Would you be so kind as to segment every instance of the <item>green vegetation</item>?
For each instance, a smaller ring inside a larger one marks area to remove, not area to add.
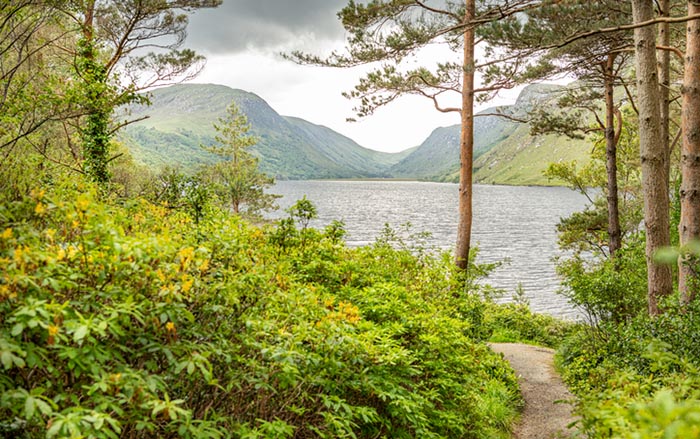
[[[202,171],[205,177],[211,185],[213,190],[232,210],[235,215],[244,212],[249,215],[255,215],[275,208],[275,196],[264,192],[274,184],[274,180],[258,170],[258,159],[249,151],[250,147],[256,144],[258,139],[248,134],[250,127],[246,118],[234,103],[227,108],[226,117],[220,119],[214,127],[218,134],[215,139],[218,144],[211,146],[202,146],[208,151],[224,159],[208,166]]]
[[[587,324],[575,327],[559,348],[558,362],[564,378],[577,397],[577,412],[581,417],[578,429],[589,438],[700,438],[700,351],[697,339],[700,310],[697,302],[682,310],[676,293],[662,302],[663,314],[653,318],[648,313],[645,233],[641,230],[642,214],[637,129],[631,118],[626,118],[618,145],[618,174],[623,245],[613,259],[609,257],[606,241],[607,225],[605,158],[602,135],[596,138],[589,163],[583,167],[573,163],[552,164],[546,174],[557,179],[591,197],[592,203],[587,209],[562,220],[559,225],[560,246],[569,251],[569,257],[559,260],[558,269],[563,278],[563,292],[587,317]],[[678,252],[667,250],[671,262],[675,262]],[[678,199],[672,217],[678,219]]]
[[[91,184],[57,178],[54,183],[20,198],[3,200],[0,209],[0,257],[5,270],[0,281],[0,429],[18,437],[242,437],[385,437],[504,438],[517,411],[517,382],[510,368],[484,345],[484,306],[472,279],[462,280],[446,257],[415,256],[389,233],[371,246],[349,250],[342,242],[342,224],[331,225],[323,232],[306,227],[314,208],[302,200],[279,225],[256,227],[211,206],[198,221],[190,209],[149,202],[142,198],[101,200]]]

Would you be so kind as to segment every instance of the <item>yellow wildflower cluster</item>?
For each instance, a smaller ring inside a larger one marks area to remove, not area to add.
[[[209,267],[209,259],[205,259],[199,264],[198,269],[201,273],[206,273]]]
[[[185,271],[194,258],[194,248],[190,247],[187,247],[180,250],[177,255],[180,261],[180,271]]]
[[[40,216],[41,216],[46,212],[47,208],[47,207],[44,203],[40,202],[35,206],[35,208],[34,213]]]
[[[349,302],[341,301],[337,306],[336,310],[330,312],[322,319],[316,323],[316,326],[321,326],[325,323],[334,322],[345,322],[353,325],[359,322],[360,318],[360,313],[358,307]],[[333,298],[324,300],[324,306],[330,309],[333,309]]]
[[[185,273],[182,277],[181,282],[182,280],[181,287],[181,291],[186,294],[190,291],[194,283],[194,279],[193,277],[186,274]]]
[[[31,249],[27,246],[22,246],[20,245],[14,249],[13,256],[13,262],[19,266],[23,265],[24,262],[26,257],[31,254]]]
[[[0,236],[0,238],[5,239],[11,239],[13,236],[13,232],[12,228],[6,228]]]
[[[87,196],[83,194],[78,197],[75,203],[75,206],[78,211],[79,212],[83,213],[87,211],[90,204],[90,200]]]
[[[9,279],[6,275],[5,279],[6,283],[0,283],[0,303],[6,299],[13,299],[17,297],[17,294],[13,286],[9,283]]]

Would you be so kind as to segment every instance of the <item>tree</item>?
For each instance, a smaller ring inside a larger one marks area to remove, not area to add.
[[[84,109],[86,117],[79,127],[83,148],[84,170],[94,180],[102,184],[109,182],[110,141],[116,129],[110,125],[113,109],[125,104],[145,100],[139,91],[155,86],[188,79],[200,71],[203,58],[190,50],[180,50],[186,36],[187,14],[197,9],[218,6],[222,0],[180,0],[174,1],[152,0],[73,0],[66,3],[63,11],[77,26],[79,34],[74,69],[76,87],[74,98]],[[150,48],[158,51],[143,53],[143,48]]]
[[[681,153],[681,167],[682,181],[679,194],[681,206],[681,215],[679,228],[680,242],[681,246],[686,245],[692,241],[700,239],[700,20],[692,20],[687,22],[687,36],[682,97],[682,127],[683,137]],[[681,300],[686,304],[693,300],[697,293],[698,286],[698,277],[694,270],[692,258],[685,256],[679,260],[679,290],[681,294]],[[688,4],[688,15],[700,14],[700,3],[690,0]]]
[[[294,51],[289,57],[299,63],[338,67],[350,67],[362,64],[381,63],[379,67],[367,74],[346,97],[359,100],[357,111],[359,117],[370,116],[377,108],[387,105],[403,95],[417,95],[430,99],[438,111],[459,113],[461,122],[460,153],[459,215],[455,260],[456,265],[462,269],[468,268],[472,218],[472,179],[474,98],[484,97],[501,88],[513,86],[509,79],[495,83],[487,87],[475,87],[474,78],[478,70],[494,64],[494,59],[480,64],[475,64],[475,29],[480,24],[507,17],[537,5],[537,0],[518,0],[499,2],[467,0],[458,2],[448,1],[434,7],[421,0],[372,0],[364,5],[351,1],[337,14],[349,35],[346,47],[347,53],[334,53],[327,59]],[[426,67],[406,68],[402,62],[408,57],[417,58],[421,48],[436,44],[447,44],[460,58],[459,62],[449,61],[436,64],[432,70]],[[451,94],[459,97],[459,106],[446,106],[444,97]]]
[[[532,9],[521,15],[496,22],[482,28],[480,32],[490,43],[506,51],[512,59],[524,59],[531,63],[518,78],[519,82],[541,81],[566,75],[578,78],[580,87],[572,88],[559,100],[554,108],[538,108],[533,114],[531,123],[535,133],[558,132],[568,136],[581,138],[591,131],[590,119],[593,115],[597,128],[605,134],[607,183],[605,190],[607,196],[608,236],[608,255],[612,258],[622,245],[617,174],[617,147],[622,127],[622,114],[619,109],[620,104],[614,95],[614,87],[625,84],[622,73],[628,65],[629,57],[624,50],[632,44],[628,30],[591,35],[587,38],[563,44],[565,37],[613,23],[627,23],[629,7],[616,1],[598,1],[568,0],[554,2],[544,2],[542,7]],[[498,78],[509,73],[494,67],[491,76]],[[601,99],[604,104],[603,117],[599,115]],[[562,115],[562,107],[572,111]]]
[[[653,24],[634,28],[634,37],[636,60],[637,92],[637,102],[639,113],[639,129],[643,195],[644,199],[644,219],[646,231],[646,248],[648,287],[648,304],[650,316],[660,314],[658,302],[660,298],[672,293],[672,278],[671,267],[654,261],[654,255],[659,249],[670,245],[669,194],[669,178],[668,171],[669,152],[662,137],[660,105],[659,81],[656,56],[656,37]],[[654,0],[632,0],[633,23],[638,24],[654,20]]]
[[[57,7],[63,3],[59,1],[48,2],[36,0],[8,0],[0,3],[0,147],[6,155],[15,147],[20,140],[25,139],[50,122],[74,117],[74,113],[67,103],[61,100],[62,90],[56,85],[62,82],[55,79],[58,75],[55,66],[61,62],[55,47],[66,37],[67,32],[61,28],[60,15]]]
[[[207,177],[214,187],[215,192],[228,203],[235,214],[241,213],[244,206],[246,214],[256,214],[262,211],[276,208],[274,201],[278,196],[263,192],[274,184],[274,179],[261,172],[258,168],[258,159],[248,150],[259,141],[255,136],[249,135],[250,126],[245,115],[241,113],[236,103],[231,103],[227,110],[226,116],[218,120],[214,127],[218,134],[215,138],[219,145],[204,147],[207,151],[211,152],[224,159],[212,165],[207,166],[204,172]]]

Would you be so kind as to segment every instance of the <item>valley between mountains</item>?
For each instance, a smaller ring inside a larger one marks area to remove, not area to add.
[[[261,170],[278,179],[396,178],[451,182],[458,181],[459,159],[459,125],[436,128],[425,140],[416,139],[416,145],[406,145],[404,152],[386,153],[364,148],[351,139],[330,129],[296,117],[280,115],[262,98],[252,93],[220,85],[204,84],[181,84],[155,90],[150,94],[151,106],[129,106],[127,119],[141,119],[127,126],[121,137],[137,161],[151,168],[178,167],[185,172],[196,169],[198,165],[213,162],[215,157],[200,147],[213,144],[215,132],[213,125],[232,101],[236,102],[251,123],[251,131],[260,139],[253,149],[259,155]],[[525,87],[514,105],[484,109],[475,118],[475,179],[476,183],[519,185],[556,185],[557,181],[549,181],[542,173],[551,162],[576,160],[580,163],[587,161],[589,147],[585,141],[569,139],[558,135],[531,136],[529,125],[497,114],[503,114],[521,120],[533,106],[553,99],[562,86],[539,84]]]

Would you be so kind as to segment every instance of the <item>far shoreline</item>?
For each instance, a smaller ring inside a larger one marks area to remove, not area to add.
[[[389,177],[385,178],[377,177],[372,178],[360,177],[354,178],[314,178],[292,179],[287,178],[283,179],[277,178],[275,180],[276,182],[287,181],[323,181],[346,182],[406,182],[427,183],[450,184],[458,185],[459,182],[430,180],[426,180],[411,178],[397,178]],[[473,185],[490,186],[525,187],[559,188],[566,188],[574,190],[564,184],[526,184],[506,183],[502,182],[498,183],[480,182],[474,182]]]

